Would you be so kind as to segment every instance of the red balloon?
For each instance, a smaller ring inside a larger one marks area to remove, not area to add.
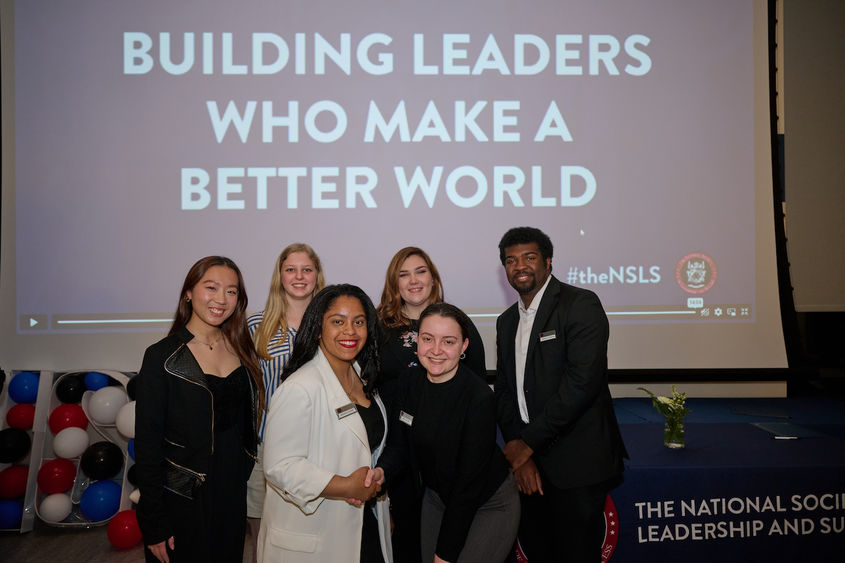
[[[57,434],[62,430],[68,427],[78,427],[86,430],[88,425],[88,420],[81,406],[77,404],[63,404],[56,407],[49,416],[48,424],[53,434]]]
[[[25,430],[32,428],[35,411],[35,407],[33,404],[23,403],[22,404],[18,404],[10,408],[7,413],[6,418],[9,427]]]
[[[37,483],[41,491],[48,494],[60,493],[72,488],[76,474],[76,466],[69,460],[61,458],[56,458],[44,462],[38,472],[37,477]]]
[[[0,499],[14,499],[25,495],[26,490],[26,486],[29,468],[23,465],[12,465],[0,471]]]
[[[142,537],[138,524],[135,510],[129,509],[120,512],[114,516],[108,525],[107,531],[108,539],[113,546],[119,549],[126,549],[135,546],[141,541]]]

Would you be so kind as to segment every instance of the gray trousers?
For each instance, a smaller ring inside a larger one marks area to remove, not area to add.
[[[520,498],[512,473],[508,476],[494,494],[477,511],[460,555],[456,563],[502,563],[512,553],[520,518]],[[428,563],[433,561],[443,514],[445,507],[440,498],[433,490],[426,489],[422,502],[421,523],[421,550],[423,563]]]

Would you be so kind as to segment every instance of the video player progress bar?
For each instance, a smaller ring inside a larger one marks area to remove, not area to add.
[[[606,311],[606,316],[632,316],[665,315],[697,315],[697,310],[662,310],[660,311]],[[488,314],[474,313],[467,315],[472,318],[497,318],[501,313],[490,313]]]
[[[124,324],[159,323],[168,323],[172,322],[173,318],[146,318],[144,319],[90,319],[56,320],[54,324],[68,326],[83,325]],[[696,310],[665,310],[661,311],[613,311],[606,312],[607,316],[638,316],[661,315],[696,315]],[[475,313],[467,315],[472,318],[497,318],[501,313]]]
[[[605,312],[609,316],[615,316],[650,315],[694,315],[698,312],[694,310],[665,310],[663,311],[623,311]]]
[[[129,324],[148,323],[173,322],[172,318],[161,319],[149,318],[147,319],[91,319],[69,320],[56,320],[55,323],[59,325],[81,325],[104,324],[118,324],[125,323]]]

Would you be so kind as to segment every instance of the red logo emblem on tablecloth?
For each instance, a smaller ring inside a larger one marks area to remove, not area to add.
[[[615,550],[617,544],[619,531],[619,525],[618,516],[615,505],[610,495],[607,495],[604,511],[605,527],[605,532],[604,541],[601,550],[601,559],[603,563],[609,561]],[[527,563],[529,560],[525,554],[518,539],[515,548],[516,556],[517,563]]]
[[[618,516],[615,505],[610,495],[607,496],[604,512],[605,522],[606,523],[604,542],[602,546],[601,554],[602,562],[609,561],[617,545],[619,530],[619,525]]]

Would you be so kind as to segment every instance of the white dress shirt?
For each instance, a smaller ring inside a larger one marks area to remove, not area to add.
[[[535,316],[543,295],[551,278],[550,274],[541,288],[533,298],[529,306],[525,308],[521,296],[518,300],[519,322],[515,339],[515,353],[516,387],[519,410],[523,422],[530,423],[524,390],[524,382],[526,358]]]

